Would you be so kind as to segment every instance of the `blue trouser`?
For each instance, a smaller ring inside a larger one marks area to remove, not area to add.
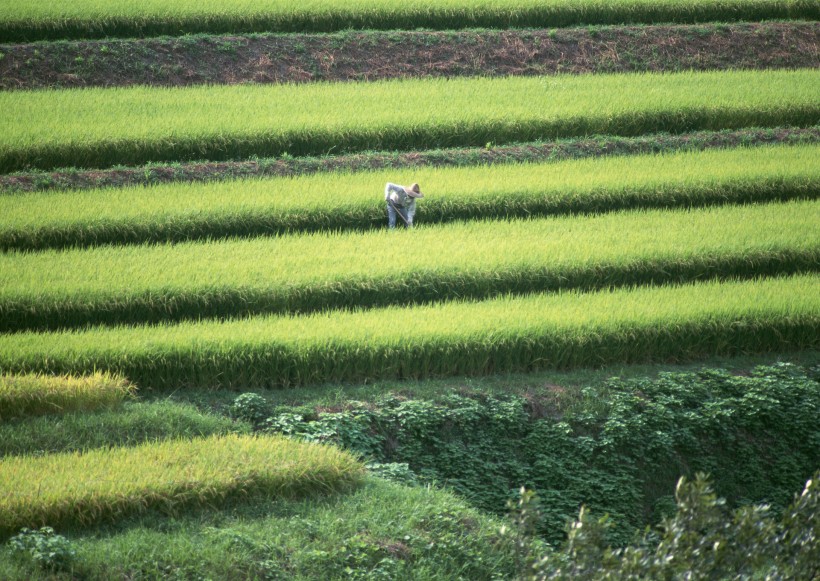
[[[388,227],[391,229],[395,228],[397,223],[397,213],[402,218],[401,222],[406,228],[411,228],[413,223],[414,209],[398,207],[389,201],[387,202],[388,222]]]

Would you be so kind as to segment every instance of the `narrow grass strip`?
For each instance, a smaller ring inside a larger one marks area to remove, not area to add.
[[[741,207],[729,206],[689,211],[656,210],[534,220],[468,222],[403,231],[316,234],[240,241],[192,243],[171,246],[101,247],[95,249],[0,255],[0,332],[61,328],[93,324],[140,323],[279,312],[308,312],[331,308],[362,308],[470,297],[481,298],[500,294],[688,281],[709,278],[750,277],[820,270],[820,200]]]
[[[298,497],[313,493],[326,493],[343,491],[360,482],[363,476],[363,465],[350,454],[334,447],[300,442],[283,437],[258,437],[227,435],[201,439],[179,440],[145,444],[131,448],[117,448],[34,457],[11,457],[0,460],[0,536],[6,536],[24,527],[89,525],[103,521],[111,521],[127,514],[154,508],[171,514],[196,506],[212,506],[227,499],[259,494],[277,497]]]
[[[604,133],[628,136],[661,131],[677,132],[786,125],[807,126],[820,123],[820,69],[805,69],[790,71],[737,71],[575,76],[436,79],[295,85],[252,85],[175,88],[129,88],[0,92],[0,172],[69,166],[96,167],[154,161],[202,159],[218,160],[252,156],[325,154],[377,149],[409,150],[559,138]]]
[[[126,379],[107,373],[98,372],[84,376],[49,376],[36,374],[14,375],[0,374],[0,421],[23,417],[65,413],[80,410],[95,410],[115,407],[134,394],[135,388]]]
[[[303,316],[270,316],[226,322],[204,322],[154,326],[106,328],[48,333],[0,334],[0,370],[79,373],[94,368],[121,373],[145,386],[166,387],[288,386],[343,381],[360,382],[382,378],[415,378],[594,366],[617,362],[683,361],[710,355],[729,355],[819,348],[820,344],[820,277],[807,275],[783,278],[616,290],[591,293],[567,292],[415,307],[395,307],[357,312],[326,312]]]
[[[36,455],[122,446],[133,446],[152,441],[185,438],[192,438],[231,433],[250,433],[250,425],[223,416],[201,411],[194,405],[169,400],[149,402],[127,402],[117,409],[99,411],[92,413],[85,411],[70,412],[57,416],[51,415],[0,422],[0,457],[14,455]]]
[[[564,161],[457,168],[421,168],[221,182],[168,184],[149,188],[114,188],[103,191],[77,191],[0,195],[0,250],[31,250],[112,243],[121,244],[257,236],[305,231],[385,228],[386,220],[383,192],[386,181],[419,182],[427,195],[418,205],[418,224],[442,223],[465,219],[522,217],[611,211],[633,208],[670,208],[816,198],[820,189],[820,146],[815,145],[777,146]]]
[[[144,36],[206,32],[223,33],[279,31],[284,32],[324,32],[348,29],[415,29],[420,28],[447,29],[471,27],[550,27],[589,24],[726,21],[789,18],[820,19],[820,9],[810,0],[555,0],[414,0],[398,3],[391,0],[317,0],[295,3],[289,0],[272,0],[262,3],[245,0],[176,0],[172,3],[152,0],[135,3],[110,0],[76,0],[66,3],[39,3],[2,0],[0,4],[0,42],[69,38],[89,38],[109,36]]]

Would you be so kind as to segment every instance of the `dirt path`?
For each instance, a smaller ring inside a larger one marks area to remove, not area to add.
[[[820,22],[770,22],[757,24],[714,24],[667,26],[592,27],[546,30],[498,30],[427,32],[348,32],[329,34],[218,36],[192,36],[138,40],[64,41],[0,46],[0,90],[56,87],[118,86],[138,84],[173,86],[209,83],[228,84],[358,80],[469,75],[525,75],[566,73],[695,70],[738,68],[820,67]]]
[[[348,155],[278,159],[263,159],[251,161],[160,164],[130,168],[115,168],[103,170],[77,170],[50,172],[34,172],[0,175],[0,195],[36,191],[75,188],[93,188],[148,185],[178,181],[213,181],[248,177],[291,176],[338,170],[358,171],[388,168],[403,169],[428,166],[448,167],[484,164],[570,159],[609,155],[628,155],[751,145],[773,144],[820,143],[820,125],[808,128],[750,129],[714,132],[706,131],[677,135],[660,134],[629,138],[607,136],[485,148],[466,148],[404,153],[372,152]]]

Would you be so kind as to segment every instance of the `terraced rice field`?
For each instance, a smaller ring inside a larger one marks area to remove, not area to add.
[[[0,189],[0,418],[24,422],[56,410],[110,408],[140,389],[174,392],[204,388],[273,388],[590,367],[612,364],[694,361],[707,356],[790,352],[820,348],[820,63],[794,70],[786,60],[765,70],[664,70],[640,73],[414,78],[391,79],[395,71],[357,82],[250,83],[192,86],[107,86],[0,90],[0,186],[23,178],[31,190]],[[580,26],[730,21],[801,20],[802,34],[820,39],[818,3],[801,0],[557,0],[414,0],[399,4],[385,0],[284,2],[196,1],[28,3],[0,0],[0,60],[13,42],[120,37],[133,48],[132,36],[273,32],[318,34],[347,28],[393,30]],[[341,450],[275,438],[221,435],[54,454],[0,456],[0,538],[27,526],[91,527],[148,509],[170,512],[237,501],[250,493],[285,497],[343,492],[362,482],[362,464]],[[60,188],[47,173],[137,172],[149,181],[158,161],[176,168],[181,179],[162,185]],[[550,147],[556,139],[595,140],[605,145],[585,159],[486,162],[476,151]],[[422,184],[415,229],[387,231],[384,183]],[[305,175],[234,180],[226,164],[292,163],[306,156],[319,156]],[[603,157],[617,137],[649,140],[639,153]],[[720,146],[693,152],[688,140],[718,141],[734,131]],[[433,161],[422,168],[412,163],[422,150]],[[185,175],[196,161],[209,175]],[[348,155],[342,172],[334,167],[340,154]]]
[[[172,514],[186,508],[224,501],[227,497],[265,494],[289,497],[344,489],[356,484],[362,475],[362,465],[350,455],[336,448],[297,442],[280,437],[221,436],[217,437],[143,444],[139,446],[97,450],[79,454],[55,454],[37,458],[23,456],[0,459],[0,489],[7,491],[0,502],[0,535],[6,535],[24,526],[92,524],[158,506]]]
[[[103,167],[116,164],[205,158],[217,160],[256,155],[309,155],[370,149],[403,149],[478,145],[598,134],[633,135],[661,131],[674,132],[759,126],[807,126],[820,121],[820,73],[813,69],[789,71],[739,71],[674,73],[490,79],[480,78],[383,81],[364,83],[292,85],[250,85],[167,89],[151,88],[96,89],[0,93],[0,106],[7,114],[0,122],[0,171],[67,166]]]

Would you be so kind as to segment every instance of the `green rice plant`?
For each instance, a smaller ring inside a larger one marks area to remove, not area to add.
[[[0,250],[25,250],[110,243],[116,244],[278,234],[302,231],[384,228],[386,222],[382,193],[386,181],[420,182],[428,195],[419,205],[417,222],[423,224],[487,217],[505,218],[609,211],[630,208],[685,207],[817,197],[820,187],[820,145],[773,146],[566,161],[455,168],[423,168],[350,173],[333,173],[287,178],[256,179],[208,183],[177,183],[145,188],[141,187],[0,195]]]
[[[100,324],[156,322],[265,313],[308,312],[331,308],[361,308],[430,302],[458,298],[483,298],[501,294],[689,281],[710,278],[750,277],[820,270],[820,239],[816,234],[820,216],[820,201],[795,201],[751,206],[726,206],[692,210],[644,210],[596,215],[503,221],[473,221],[396,231],[300,234],[280,237],[162,245],[108,247],[0,255],[0,331],[41,330]]]
[[[53,453],[135,445],[150,441],[185,438],[192,438],[231,433],[250,433],[251,427],[246,423],[202,411],[192,404],[163,399],[159,401],[145,402],[127,402],[118,408],[101,410],[90,413],[86,411],[69,412],[58,416],[48,415],[0,422],[0,456]]]
[[[90,375],[80,376],[51,376],[36,374],[12,375],[0,374],[0,422],[22,417],[64,413],[79,410],[94,410],[115,407],[134,394],[135,387],[123,378],[107,373],[96,372]]]
[[[805,275],[781,278],[611,290],[583,293],[575,291],[408,307],[392,307],[352,312],[330,311],[298,316],[264,316],[224,322],[210,321],[41,333],[29,332],[0,335],[0,369],[17,372],[77,373],[94,368],[123,374],[146,387],[275,387],[345,381],[361,382],[381,378],[415,378],[595,366],[616,362],[683,361],[705,356],[820,348],[820,275]]]
[[[297,32],[308,31],[323,32],[353,28],[390,29],[489,27],[551,27],[585,24],[673,22],[700,22],[714,20],[758,20],[770,18],[802,18],[816,20],[820,18],[820,9],[810,0],[556,0],[549,2],[534,0],[411,0],[399,3],[388,0],[315,0],[295,3],[287,0],[272,0],[262,3],[245,0],[175,0],[171,2],[147,0],[137,3],[108,0],[76,0],[66,3],[43,3],[2,0],[0,4],[0,42],[111,36],[141,36],[206,32]]]
[[[820,69],[700,72],[534,77],[436,79],[343,83],[213,86],[178,88],[142,87],[0,92],[0,172],[63,166],[92,167],[169,160],[209,159],[216,160],[253,156],[326,154],[367,149],[423,149],[545,139],[602,133],[628,136],[661,131],[676,132],[787,125],[806,126],[820,123]]]
[[[111,521],[127,514],[153,509],[174,514],[185,508],[214,505],[229,498],[262,495],[269,497],[296,497],[316,493],[329,493],[347,490],[363,480],[364,466],[350,454],[335,447],[299,442],[283,437],[256,437],[224,434],[207,438],[146,443],[135,447],[111,448],[36,457],[18,456],[0,459],[0,538],[25,527],[54,526],[85,526],[104,521]]]

